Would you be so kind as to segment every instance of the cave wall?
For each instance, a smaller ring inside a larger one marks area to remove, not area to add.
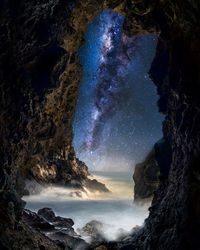
[[[6,216],[1,216],[1,243],[9,247],[13,241],[8,233],[16,231],[20,223],[21,213],[24,205],[20,198],[24,191],[23,178],[34,178],[39,181],[50,182],[56,182],[64,178],[75,178],[87,175],[87,168],[80,166],[72,146],[72,123],[81,80],[82,69],[75,54],[84,42],[84,34],[88,25],[104,8],[110,8],[125,16],[124,27],[125,33],[130,36],[146,33],[155,33],[159,35],[158,49],[150,71],[150,75],[157,86],[160,97],[158,104],[159,108],[166,116],[163,128],[164,136],[169,142],[172,148],[172,161],[168,177],[161,183],[154,197],[149,217],[144,228],[136,235],[131,247],[135,246],[139,249],[196,249],[199,235],[200,216],[199,150],[200,152],[199,137],[200,108],[198,87],[200,74],[199,21],[200,5],[198,1],[179,0],[175,2],[168,0],[147,1],[135,0],[106,0],[102,1],[92,0],[69,1],[61,0],[36,1],[32,2],[27,0],[2,0],[0,4],[0,82],[1,94],[0,103],[1,107],[0,120],[0,152],[1,170],[0,189],[1,195],[0,210]],[[66,169],[70,170],[71,176],[65,175]],[[27,232],[23,225],[21,231]],[[39,249],[38,242],[35,247]]]

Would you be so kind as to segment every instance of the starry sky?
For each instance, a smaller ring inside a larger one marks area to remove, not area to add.
[[[142,35],[130,38],[125,35],[122,30],[123,22],[124,18],[118,14],[110,10],[105,10],[89,25],[85,37],[85,45],[79,50],[78,55],[80,61],[83,67],[83,76],[73,125],[74,137],[73,144],[78,158],[86,163],[90,171],[128,171],[133,170],[135,164],[143,160],[152,147],[154,143],[162,137],[162,127],[163,115],[160,114],[156,105],[158,98],[155,85],[150,79],[148,74],[155,52],[157,41],[156,35]]]

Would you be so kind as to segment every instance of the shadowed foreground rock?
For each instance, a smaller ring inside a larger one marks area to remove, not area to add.
[[[158,187],[160,182],[160,179],[165,179],[168,177],[171,161],[171,150],[168,142],[163,138],[156,143],[151,151],[147,156],[144,162],[137,164],[135,167],[133,178],[135,184],[134,189],[134,202],[140,203],[151,202],[154,192]]]
[[[38,230],[44,232],[46,236],[55,242],[55,244],[56,244],[64,249],[70,249],[85,250],[88,245],[85,241],[80,238],[75,232],[73,228],[74,223],[72,219],[68,218],[64,218],[59,216],[55,216],[55,215],[52,209],[48,208],[41,208],[43,209],[39,209],[37,213],[31,211],[27,209],[26,208],[23,212],[23,216],[22,218],[25,223],[33,229]]]

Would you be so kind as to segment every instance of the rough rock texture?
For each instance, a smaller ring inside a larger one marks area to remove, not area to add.
[[[38,210],[38,215],[43,217],[44,218],[49,221],[51,221],[55,218],[55,214],[53,210],[50,208],[43,208]]]
[[[54,225],[50,224],[46,219],[40,216],[34,212],[31,211],[27,209],[24,209],[23,214],[23,221],[25,221],[28,225],[32,227],[32,228],[39,229],[45,232],[51,231],[55,229]]]
[[[104,224],[99,221],[93,220],[89,222],[83,227],[84,228],[78,229],[78,233],[80,233],[80,235],[87,236],[95,237],[103,233],[102,231],[103,225]]]
[[[29,228],[22,225],[20,234],[18,227],[22,224],[21,217],[24,204],[19,198],[24,192],[23,178],[33,178],[48,182],[53,182],[58,179],[62,179],[66,169],[70,170],[64,178],[68,179],[73,177],[85,176],[86,172],[79,164],[71,144],[72,140],[72,125],[76,102],[79,90],[81,77],[81,67],[76,56],[76,52],[84,42],[84,33],[88,24],[105,8],[112,8],[125,16],[124,31],[130,36],[138,34],[153,32],[159,35],[159,42],[157,48],[157,53],[151,68],[150,75],[157,86],[160,97],[158,104],[160,111],[166,115],[163,127],[164,136],[169,142],[172,149],[172,162],[168,176],[162,181],[154,197],[149,217],[143,229],[134,236],[134,243],[129,247],[137,249],[173,249],[198,249],[200,235],[200,172],[199,168],[200,156],[200,138],[199,134],[200,112],[199,83],[200,73],[200,2],[196,0],[106,0],[102,1],[92,0],[67,1],[63,0],[43,0],[39,1],[19,0],[1,0],[0,5],[0,105],[1,109],[0,114],[0,192],[1,196],[0,207],[1,220],[0,243],[10,249],[59,249],[56,245],[50,247],[51,242],[41,234],[31,234]],[[43,247],[39,244],[44,239]]]
[[[164,138],[160,140],[153,146],[153,148],[142,163],[137,164],[135,167],[133,178],[135,184],[134,189],[134,202],[141,203],[145,202],[149,202],[152,200],[154,192],[158,187],[160,182],[160,177],[162,179],[161,180],[167,178],[169,172],[171,161],[171,150],[169,144]]]
[[[58,246],[62,247],[62,249],[72,249],[81,250],[85,249],[88,245],[85,241],[80,238],[75,232],[73,228],[74,223],[72,219],[58,216],[55,216],[54,212],[49,208],[42,208],[36,213],[31,211],[27,209],[24,209],[22,218],[26,225],[30,226],[33,230],[41,230],[46,236],[54,241]]]
[[[67,52],[64,47],[64,38],[70,37],[65,33],[73,33],[68,24],[71,10],[75,3],[74,1],[38,1],[34,2],[19,0],[21,1],[1,1],[0,11],[1,17],[1,28],[0,32],[1,38],[0,54],[1,110],[1,127],[0,131],[1,143],[1,159],[3,167],[11,178],[16,190],[23,194],[23,184],[22,182],[24,178],[34,179],[40,182],[52,183],[65,182],[69,183],[72,180],[82,180],[87,178],[88,172],[87,168],[84,163],[77,159],[72,144],[72,122],[81,79],[81,68],[74,53],[69,49]]]
[[[71,229],[74,224],[73,220],[70,218],[66,218],[58,216],[55,216],[55,214],[51,208],[43,208],[38,210],[37,214],[45,219],[50,222],[51,222],[51,223],[54,227],[58,227],[69,228]]]
[[[155,157],[155,151],[154,146],[151,151],[147,156],[143,162],[136,165],[133,177],[134,183],[134,202],[141,202],[141,201],[145,202],[149,202],[153,198],[153,194],[156,189],[158,188],[159,182],[159,178],[160,172],[159,167],[157,161]]]

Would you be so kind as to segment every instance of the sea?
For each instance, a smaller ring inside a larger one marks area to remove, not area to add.
[[[134,185],[132,177],[132,173],[126,172],[93,172],[90,177],[92,179],[94,178],[106,185],[110,192],[106,193],[98,192],[90,192],[89,190],[85,190],[81,195],[72,195],[76,194],[76,190],[71,190],[73,189],[57,186],[50,186],[42,190],[40,194],[25,196],[23,198],[26,202],[26,208],[36,212],[41,208],[46,207],[52,208],[56,215],[73,219],[75,231],[84,226],[89,222],[93,220],[99,221],[104,224],[104,236],[109,240],[115,240],[119,237],[121,232],[125,232],[129,233],[134,227],[143,225],[145,219],[148,215],[148,206],[138,206],[133,203]]]

